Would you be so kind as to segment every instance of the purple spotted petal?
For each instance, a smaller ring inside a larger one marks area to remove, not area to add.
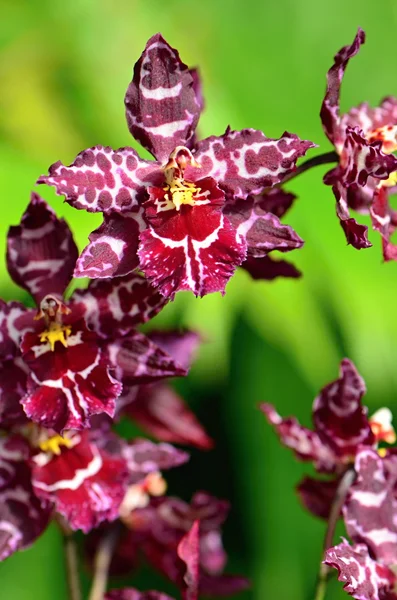
[[[28,309],[18,302],[12,302],[6,303],[0,299],[0,357],[3,359],[10,359],[20,354],[19,346],[23,335],[28,331],[34,329],[34,317],[37,311]]]
[[[320,114],[324,130],[331,143],[339,147],[343,144],[344,138],[344,128],[340,126],[339,104],[340,100],[340,92],[341,82],[343,78],[344,72],[350,59],[357,54],[361,46],[365,41],[365,34],[363,30],[359,29],[352,44],[344,47],[337,53],[334,59],[334,64],[327,73],[327,85],[326,94],[322,105]]]
[[[298,459],[305,461],[313,461],[316,467],[320,471],[333,471],[335,467],[336,457],[332,450],[322,440],[317,432],[308,429],[300,425],[296,419],[291,417],[283,420],[280,416],[270,404],[262,404],[260,407],[264,413],[269,423],[274,426],[277,433],[282,443],[293,450]]]
[[[369,449],[364,449],[356,455],[355,466],[357,477],[348,494],[343,511],[347,532],[354,542],[359,543],[364,542],[368,547],[372,556],[385,565],[395,565],[397,552],[397,525],[394,518],[397,513],[397,499],[395,495],[395,487],[397,480],[397,456],[381,458],[375,450]]]
[[[257,258],[262,257],[272,250],[277,250],[285,252],[301,247],[304,242],[291,227],[284,225],[280,222],[278,217],[267,211],[267,202],[262,200],[261,196],[256,197],[250,197],[245,200],[237,200],[233,203],[228,203],[224,211],[232,225],[236,229],[238,237],[246,242],[247,246],[248,254]]]
[[[138,325],[146,322],[152,318],[167,304],[167,300],[152,287],[148,283],[141,275],[132,274],[125,277],[92,281],[86,289],[79,289],[74,292],[72,298],[74,314],[78,312],[85,320],[90,329],[94,330],[101,337],[110,337],[114,338],[125,335]]]
[[[62,447],[60,454],[49,457],[40,452],[33,460],[33,484],[36,494],[42,499],[54,503],[56,510],[63,516],[70,527],[75,530],[80,528],[85,534],[105,520],[111,521],[117,518],[119,514],[119,507],[127,489],[128,475],[124,459],[111,456],[106,452],[90,442],[87,433],[74,435],[73,444],[70,448]]]
[[[333,172],[328,174],[330,183],[332,179],[333,191],[337,201],[336,206],[336,213],[340,221],[340,224],[344,232],[348,244],[357,249],[364,249],[372,246],[368,239],[368,227],[360,224],[353,218],[350,215],[347,199],[348,195],[348,190],[343,186],[338,178],[339,166]],[[351,186],[350,190],[357,186]]]
[[[0,439],[0,560],[3,560],[15,552],[29,547],[44,531],[47,527],[50,515],[50,505],[46,502],[40,502],[33,492],[31,480],[31,471],[28,465],[29,451],[28,444],[21,438],[16,437]]]
[[[202,141],[197,144],[197,151],[194,156],[202,168],[187,167],[186,172],[186,179],[194,181],[211,175],[225,192],[239,198],[245,198],[250,194],[258,194],[266,188],[281,182],[284,177],[295,169],[296,161],[305,154],[308,149],[315,146],[312,142],[300,140],[296,135],[285,132],[280,139],[267,138],[261,131],[250,129],[239,131],[233,131],[227,130],[224,135],[219,137],[213,136]]]
[[[267,190],[255,198],[255,204],[261,208],[265,212],[269,212],[280,218],[284,216],[298,197],[294,194],[279,188],[272,188],[274,189]]]
[[[370,208],[370,212],[373,228],[381,234],[382,238],[383,257],[385,261],[393,260],[397,260],[397,245],[390,241],[391,236],[394,232],[396,227],[396,218],[395,213],[391,208],[389,202],[389,197],[388,188],[384,186],[376,187],[373,198],[373,202]]]
[[[130,443],[124,445],[122,455],[126,462],[129,474],[139,479],[150,473],[166,470],[179,466],[185,463],[189,460],[189,454],[170,445],[165,443],[155,443],[145,439],[137,439]]]
[[[0,428],[7,429],[16,425],[23,425],[27,423],[27,418],[20,403],[27,391],[27,378],[29,369],[20,356],[14,359],[4,360],[0,362]]]
[[[70,166],[65,166],[59,161],[49,168],[49,175],[40,177],[37,183],[52,185],[58,195],[64,195],[67,202],[76,208],[94,212],[128,211],[134,209],[145,196],[146,186],[157,182],[161,185],[163,176],[156,163],[142,160],[132,148],[121,148],[114,151],[109,147],[97,146],[81,152]]]
[[[160,34],[155,34],[148,42],[143,53],[135,66],[133,79],[128,88],[125,99],[127,123],[131,134],[160,162],[165,162],[176,147],[187,143],[194,133],[200,115],[201,105],[200,96],[196,97],[197,85],[187,67],[179,58],[179,53],[168,44]]]
[[[315,400],[313,408],[313,418],[316,431],[324,442],[342,461],[355,455],[360,444],[372,445],[375,440],[368,421],[366,408],[362,406],[361,400],[366,391],[365,383],[350,360],[343,359],[340,366],[340,377],[323,388]]]
[[[123,588],[110,591],[104,596],[105,600],[175,600],[167,595],[160,592],[154,591],[150,591],[142,592],[133,588]]]
[[[214,443],[185,402],[170,386],[158,382],[158,384],[140,386],[138,389],[124,387],[122,395],[120,399],[125,405],[122,410],[147,433],[162,441],[184,445],[191,445],[206,450],[211,449]]]
[[[187,588],[182,591],[182,596],[184,600],[197,600],[199,591],[200,557],[199,521],[197,519],[193,524],[190,530],[181,540],[178,545],[177,551],[178,557],[186,564],[186,572],[184,576],[184,582]]]
[[[254,280],[272,280],[278,277],[297,278],[301,277],[302,273],[291,263],[287,261],[275,259],[271,256],[265,256],[260,258],[256,258],[252,256],[248,256],[241,266],[241,268],[247,271]]]
[[[321,480],[306,476],[298,485],[297,488],[298,495],[304,507],[310,512],[316,516],[323,519],[328,519],[330,512],[337,490],[339,483],[339,479]]]
[[[200,335],[196,332],[192,331],[154,331],[150,333],[150,339],[158,345],[163,351],[172,356],[174,360],[186,369],[190,367],[195,357],[201,341]]]
[[[349,125],[353,127],[357,126],[365,132],[363,133],[368,133],[383,127],[393,125],[397,122],[397,98],[390,96],[385,98],[384,98],[379,106],[373,108],[368,105],[368,103],[362,103],[357,106],[352,108],[345,114],[341,116],[341,127],[345,127]]]
[[[396,576],[389,568],[376,562],[369,554],[367,546],[363,544],[357,544],[351,547],[345,540],[342,543],[326,551],[324,563],[338,570],[338,579],[344,583],[344,590],[357,600],[397,600],[397,594],[392,591],[396,581]]]
[[[96,278],[117,277],[127,275],[138,267],[139,261],[137,253],[138,249],[140,231],[145,227],[140,208],[136,212],[118,213],[113,213],[109,215],[104,214],[104,220],[100,227],[91,233],[89,237],[90,241],[77,261],[74,276]]]
[[[182,376],[186,375],[187,370],[173,360],[174,359],[162,350],[146,336],[137,332],[133,332],[127,337],[122,339],[113,341],[108,344],[108,353],[110,362],[115,369],[117,379],[128,386],[151,382],[166,377]]]
[[[7,262],[9,273],[14,281],[33,296],[38,304],[46,294],[57,294],[62,296],[73,275],[73,271],[78,255],[78,251],[69,228],[65,221],[57,218],[54,212],[41,197],[32,192],[30,203],[22,218],[20,225],[10,227],[7,240]]]

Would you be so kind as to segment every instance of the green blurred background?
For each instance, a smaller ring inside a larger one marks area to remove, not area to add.
[[[397,93],[395,32],[397,24],[396,0],[336,0],[330,1],[306,0],[200,0],[112,0],[1,0],[0,135],[1,245],[9,225],[18,223],[36,179],[57,159],[69,164],[80,150],[98,143],[115,147],[133,145],[124,120],[123,98],[135,62],[152,34],[160,30],[190,66],[200,65],[207,105],[200,126],[201,135],[221,134],[229,123],[233,128],[255,127],[276,138],[286,129],[321,145],[313,154],[330,150],[321,128],[318,114],[324,91],[326,73],[338,48],[351,42],[359,25],[367,31],[367,44],[349,66],[343,89],[344,109],[365,99],[376,104],[383,95]],[[287,186],[301,197],[287,219],[306,241],[305,248],[290,255],[305,274],[303,280],[256,283],[242,271],[228,284],[226,296],[214,295],[199,301],[183,293],[157,318],[156,327],[189,326],[202,332],[207,340],[188,379],[178,384],[218,444],[212,453],[193,452],[191,466],[170,475],[170,491],[188,498],[194,489],[201,488],[231,499],[233,508],[224,534],[232,569],[250,576],[254,587],[239,598],[293,600],[312,598],[325,525],[302,510],[292,488],[307,468],[295,462],[288,451],[281,448],[257,408],[258,401],[273,401],[282,414],[294,414],[309,425],[312,400],[320,387],[337,375],[339,360],[346,355],[355,361],[367,383],[369,409],[395,404],[397,340],[396,298],[397,264],[382,264],[378,236],[371,232],[374,248],[359,252],[347,246],[335,216],[332,192],[321,183],[325,167],[319,167]],[[61,543],[57,531],[50,529],[31,550],[12,557],[0,566],[0,598],[16,600],[66,598]],[[43,186],[39,191],[73,226],[80,248],[101,218],[73,210]],[[11,282],[2,261],[0,276],[0,292],[5,299],[24,299],[23,293]],[[133,581],[146,588],[162,585],[162,581],[143,572]],[[339,583],[331,584],[328,598],[344,598]]]

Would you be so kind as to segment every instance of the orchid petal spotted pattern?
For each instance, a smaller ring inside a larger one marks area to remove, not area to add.
[[[157,34],[149,40],[141,57],[135,66],[133,79],[128,88],[125,99],[127,121],[130,132],[159,162],[164,162],[177,146],[185,145],[193,135],[199,118],[202,104],[200,97],[196,98],[197,84],[188,68],[179,58],[179,53],[168,44],[161,35]]]
[[[57,218],[55,214],[41,197],[33,193],[28,207],[22,218],[20,225],[11,227],[8,232],[7,245],[7,258],[8,270],[13,280],[21,287],[30,293],[38,303],[49,293],[62,295],[72,278],[75,263],[78,256],[78,251],[69,228],[65,221]]]

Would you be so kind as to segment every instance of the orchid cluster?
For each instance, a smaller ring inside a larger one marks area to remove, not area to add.
[[[304,242],[292,228],[280,221],[296,198],[281,186],[293,177],[318,163],[338,162],[323,180],[335,191],[338,217],[348,242],[356,248],[370,247],[367,229],[350,216],[350,209],[370,214],[374,228],[382,234],[384,260],[397,259],[397,249],[389,239],[397,224],[397,217],[387,200],[397,183],[397,99],[387,98],[375,110],[363,104],[344,115],[339,115],[339,91],[345,68],[365,40],[360,29],[351,45],[339,51],[331,68],[321,114],[324,130],[336,151],[296,164],[314,144],[288,132],[273,140],[257,129],[225,130],[225,134],[200,139],[196,128],[204,105],[199,72],[184,65],[178,53],[158,34],[151,38],[137,64],[125,97],[127,125],[132,135],[154,158],[148,161],[130,147],[115,149],[100,145],[81,151],[69,167],[58,161],[37,182],[50,185],[74,208],[103,213],[103,224],[89,235],[89,244],[80,255],[70,229],[35,192],[19,224],[10,228],[7,240],[7,264],[10,277],[33,298],[34,309],[16,302],[0,303],[0,499],[0,559],[31,545],[54,520],[69,542],[77,529],[87,535],[85,549],[95,572],[90,600],[171,600],[164,593],[126,588],[106,592],[108,575],[130,573],[142,559],[176,585],[185,600],[197,600],[199,594],[229,595],[248,587],[244,577],[223,574],[227,559],[220,531],[229,509],[229,503],[197,490],[190,502],[168,495],[164,471],[184,464],[190,455],[173,444],[210,449],[214,443],[180,396],[164,380],[187,375],[201,336],[191,331],[141,333],[139,327],[153,318],[180,291],[188,290],[201,297],[213,292],[225,293],[225,286],[240,265],[255,279],[301,276],[293,264],[273,256],[300,248]],[[395,568],[397,564],[396,493],[397,453],[378,444],[395,440],[387,409],[368,418],[361,401],[366,385],[348,359],[342,361],[340,378],[323,389],[314,404],[314,432],[301,426],[293,419],[282,419],[269,404],[261,407],[283,441],[300,459],[312,461],[321,478],[306,478],[297,488],[305,506],[314,514],[333,522],[342,514],[350,540],[326,549],[325,565],[337,568],[346,590],[358,600],[397,599]],[[114,426],[122,419],[130,419],[155,440],[122,438]],[[67,291],[73,277],[91,279],[87,287]],[[71,588],[71,600],[80,599],[75,580]]]

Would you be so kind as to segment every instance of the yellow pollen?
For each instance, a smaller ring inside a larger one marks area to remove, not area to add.
[[[63,326],[55,322],[50,322],[49,328],[40,334],[40,342],[48,342],[53,352],[55,348],[55,344],[58,340],[64,347],[67,347],[67,338],[71,333],[72,329],[70,325]]]
[[[385,448],[381,448],[377,450],[378,454],[381,458],[384,458],[387,454],[387,449]]]
[[[397,172],[394,172],[389,175],[388,179],[380,181],[380,186],[383,187],[393,187],[397,185]]]
[[[39,443],[39,448],[44,452],[50,452],[56,455],[60,455],[62,446],[69,448],[73,447],[73,442],[71,439],[65,438],[59,435],[55,435]]]
[[[170,192],[172,201],[177,211],[179,211],[182,204],[194,206],[195,202],[194,196],[199,193],[202,189],[196,187],[193,183],[187,182],[181,179],[173,179],[170,184],[166,189]]]

